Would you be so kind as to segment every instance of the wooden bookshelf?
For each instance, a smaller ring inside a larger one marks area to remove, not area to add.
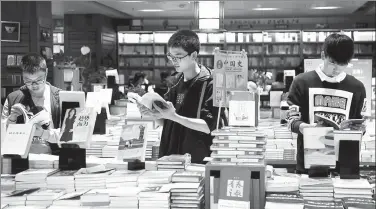
[[[244,49],[248,54],[248,62],[249,70],[262,70],[276,74],[281,71],[295,69],[301,62],[305,58],[320,58],[321,49],[324,41],[327,36],[333,33],[343,33],[353,38],[355,45],[355,52],[354,57],[359,59],[372,58],[375,54],[375,33],[373,28],[368,29],[359,29],[337,30],[332,29],[312,30],[289,30],[245,31],[209,33],[198,33],[201,44],[201,49],[198,58],[199,62],[213,69],[214,57],[212,53],[214,48],[218,47],[225,50],[240,51]],[[172,71],[174,70],[165,55],[167,54],[167,42],[172,33],[171,31],[118,31],[119,73],[124,73],[126,78],[133,76],[135,72],[145,70],[148,75],[148,79],[152,81],[159,81],[159,73],[162,71]]]

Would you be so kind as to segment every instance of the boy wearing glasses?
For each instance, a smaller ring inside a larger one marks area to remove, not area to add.
[[[298,134],[297,149],[297,171],[300,173],[306,173],[304,166],[304,157],[303,132],[303,128],[317,126],[316,124],[323,126],[322,122],[317,118],[324,117],[333,121],[339,124],[344,120],[349,119],[362,119],[361,111],[365,105],[366,92],[363,83],[358,80],[354,77],[345,73],[344,70],[350,62],[354,53],[354,44],[352,39],[345,35],[341,34],[332,34],[325,39],[323,47],[323,52],[321,53],[322,63],[316,70],[300,74],[295,78],[290,88],[288,99],[290,109],[287,120],[291,131]],[[365,132],[365,124],[347,124],[347,128],[354,130],[360,130]]]
[[[175,154],[181,154],[190,153],[192,163],[202,163],[204,158],[210,156],[210,148],[213,138],[210,134],[216,127],[218,108],[213,107],[212,90],[213,92],[213,80],[211,70],[197,63],[197,58],[200,48],[199,38],[195,32],[188,30],[180,30],[173,34],[168,42],[168,48],[169,52],[167,56],[177,71],[174,82],[165,95],[165,99],[169,102],[163,107],[158,106],[154,103],[153,105],[156,111],[151,111],[139,105],[142,115],[152,116],[156,119],[164,119],[160,148],[159,157]]]
[[[45,59],[41,56],[37,54],[32,53],[27,55],[23,56],[21,63],[22,73],[24,84],[20,89],[9,94],[4,104],[2,111],[2,121],[6,121],[7,124],[24,123],[24,118],[22,117],[22,113],[19,109],[12,107],[16,104],[20,104],[24,106],[26,110],[35,114],[43,108],[45,109],[50,117],[50,121],[48,128],[51,129],[59,127],[60,115],[59,93],[60,89],[56,88],[46,81],[48,71]]]

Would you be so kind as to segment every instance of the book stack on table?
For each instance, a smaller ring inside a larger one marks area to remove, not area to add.
[[[306,175],[301,175],[300,182],[300,193],[304,200],[317,201],[333,201],[334,199],[334,188],[333,183],[331,178],[310,178]]]
[[[175,155],[165,156],[157,160],[157,169],[161,171],[166,170],[180,171],[184,171],[187,165],[189,165],[191,162],[191,158],[189,154],[184,154],[186,155]]]

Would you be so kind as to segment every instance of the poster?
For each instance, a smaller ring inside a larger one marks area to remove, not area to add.
[[[229,103],[230,91],[247,91],[248,73],[248,60],[247,55],[245,51],[225,51],[215,50],[214,55],[214,88],[213,92],[214,98],[214,106],[219,107],[228,107]]]
[[[345,71],[348,74],[353,76],[362,82],[366,90],[366,98],[362,112],[362,115],[369,116],[371,116],[371,111],[372,107],[371,104],[372,98],[372,94],[374,94],[372,91],[372,59],[353,59],[347,67]],[[305,59],[304,62],[304,66],[305,72],[309,71],[314,70],[322,63],[322,59]]]

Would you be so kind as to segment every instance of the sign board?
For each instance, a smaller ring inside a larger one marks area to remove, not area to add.
[[[372,94],[374,94],[372,91],[372,59],[353,59],[349,64],[346,69],[345,72],[348,74],[353,76],[362,82],[366,90],[366,98],[364,106],[362,112],[362,114],[367,116],[371,116],[371,108]],[[304,66],[305,72],[311,71],[316,69],[322,62],[322,60],[320,59],[305,59],[304,62]]]
[[[229,107],[229,98],[231,94],[231,91],[247,91],[248,71],[248,60],[247,55],[245,51],[226,51],[214,50],[214,86],[213,90],[214,100],[214,106],[219,107]]]

